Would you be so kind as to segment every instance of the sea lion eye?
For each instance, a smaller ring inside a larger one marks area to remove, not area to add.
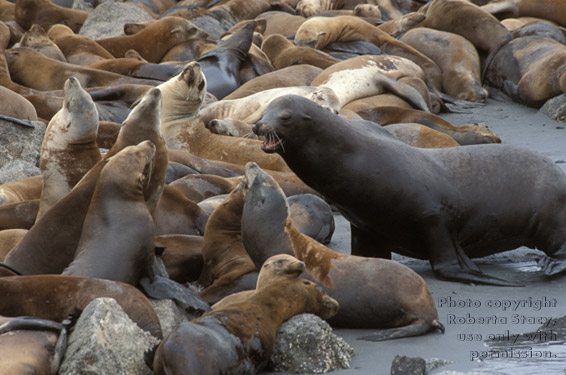
[[[290,120],[291,116],[290,113],[289,113],[286,112],[281,115],[281,119],[282,121],[286,121]]]

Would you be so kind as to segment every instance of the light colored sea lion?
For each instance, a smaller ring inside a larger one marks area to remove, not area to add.
[[[471,101],[484,102],[488,96],[487,90],[482,87],[479,56],[474,46],[462,36],[452,33],[425,28],[417,28],[409,31],[402,36],[400,40],[415,48],[425,55],[432,59],[442,71],[442,91],[458,99]]]
[[[410,103],[417,108],[426,111],[430,110],[423,95],[412,86],[399,82],[401,78],[410,77],[418,78],[424,81],[425,77],[423,71],[418,65],[403,57],[382,55],[366,55],[349,59],[333,65],[325,70],[312,81],[311,85],[319,87],[327,87],[333,90],[339,98],[341,107],[354,100],[379,94],[388,91],[394,93]]]
[[[43,184],[38,215],[40,217],[57,201],[71,190],[75,185],[101,158],[96,140],[98,129],[98,113],[92,99],[80,85],[79,81],[73,77],[67,80],[64,87],[65,97],[62,109],[49,121],[40,152],[40,168]]]
[[[277,137],[269,136],[263,146],[265,151],[279,151],[300,178],[324,195],[351,222],[352,254],[389,258],[392,251],[408,256],[429,260],[436,276],[442,279],[513,287],[518,284],[485,274],[469,259],[526,246],[535,247],[548,255],[540,264],[545,275],[559,274],[566,269],[566,232],[562,224],[566,219],[566,207],[555,204],[566,201],[566,175],[553,161],[537,152],[509,145],[478,145],[439,149],[422,149],[408,146],[360,122],[349,121],[349,128],[340,117],[329,113],[310,101],[289,94],[272,102],[257,125],[259,134],[276,133]],[[350,183],[346,189],[339,187],[346,173],[358,183]],[[321,154],[325,165],[332,164],[334,173],[325,173],[321,168]],[[387,179],[370,177],[382,175],[386,171]],[[329,161],[329,146],[335,151]],[[402,170],[395,168],[400,163],[405,166]],[[366,176],[361,180],[356,180],[359,175]],[[281,144],[286,148],[283,154]]]
[[[219,310],[232,303],[237,302],[245,301],[249,296],[255,292],[255,289],[259,289],[269,285],[270,282],[282,279],[297,278],[301,275],[305,268],[304,263],[293,256],[286,254],[277,254],[267,259],[263,264],[258,274],[256,286],[253,290],[247,290],[232,294],[230,294],[211,306],[211,310]]]
[[[297,314],[304,313],[313,313],[325,319],[335,314],[339,304],[320,289],[315,283],[299,278],[271,281],[268,286],[257,290],[244,301],[230,304],[221,309],[209,312],[189,323],[182,324],[162,341],[156,353],[153,365],[155,374],[178,374],[190,372],[222,373],[226,372],[255,374],[266,366],[273,349],[277,329],[282,322]]]
[[[274,34],[265,38],[262,44],[261,48],[268,56],[275,69],[280,69],[288,66],[300,64],[309,64],[324,69],[340,61],[324,52],[315,49],[304,47],[296,47],[291,41],[279,34]]]
[[[207,37],[208,34],[184,18],[178,17],[164,17],[152,23],[136,34],[102,39],[95,41],[115,57],[123,57],[126,52],[131,49],[135,50],[146,60],[153,63],[159,63],[167,51],[173,46],[190,38],[199,37]]]
[[[58,46],[65,56],[68,63],[79,65],[87,65],[102,60],[112,59],[115,57],[93,40],[84,36],[75,34],[68,26],[56,24],[51,27],[47,32],[48,37]]]
[[[281,158],[267,157],[257,150],[258,141],[215,135],[206,129],[198,116],[199,110],[206,93],[206,82],[198,63],[191,61],[181,73],[168,81],[158,86],[162,93],[163,98],[161,132],[169,148],[187,151],[201,157],[215,160],[226,161],[238,164],[243,164],[248,161],[255,160],[267,169],[282,171],[289,171]]]
[[[212,212],[205,227],[202,254],[204,263],[202,271],[197,282],[197,286],[203,288],[199,293],[204,300],[211,304],[215,303],[227,295],[241,291],[255,288],[257,280],[257,271],[255,265],[249,257],[243,245],[241,238],[241,217],[244,204],[244,196],[241,184],[238,184],[217,208]]]
[[[242,240],[251,258],[258,267],[272,255],[282,253],[291,254],[306,264],[304,277],[322,284],[325,291],[340,303],[340,308],[337,314],[329,320],[330,325],[354,328],[385,328],[375,337],[381,340],[420,335],[437,328],[444,331],[442,324],[438,322],[438,314],[429,290],[424,280],[414,271],[399,263],[383,259],[361,257],[343,254],[332,250],[296,230],[288,215],[288,207],[281,190],[274,181],[256,165],[249,163],[246,167],[245,205],[242,220]]]
[[[55,275],[38,275],[36,276],[20,276],[0,278],[0,287],[4,298],[0,299],[0,314],[6,316],[31,316],[56,321],[62,321],[75,312],[75,308],[83,309],[96,298],[107,297],[115,299],[130,318],[141,328],[158,338],[162,337],[161,327],[157,316],[149,300],[136,288],[128,284],[114,281],[73,276]]]
[[[39,199],[41,195],[42,185],[43,184],[41,175],[37,175],[24,179],[7,183],[0,185],[0,205],[15,203],[35,199]]]
[[[34,24],[23,36],[19,46],[22,47],[28,47],[33,49],[39,52],[48,57],[59,61],[66,62],[67,61],[63,53],[55,43],[48,37],[46,32],[38,25]]]
[[[41,91],[58,90],[64,86],[64,82],[69,78],[73,77],[77,78],[83,87],[107,86],[126,83],[156,86],[159,81],[129,77],[109,72],[80,66],[51,59],[30,48],[24,47],[18,47],[6,51],[6,56],[9,66],[11,76],[14,81],[24,85]],[[34,61],[38,65],[31,68],[30,61]],[[37,69],[39,65],[42,69]],[[51,73],[46,75],[46,71]]]
[[[37,121],[38,119],[37,113],[32,103],[24,97],[5,87],[0,86],[0,95],[3,99],[0,103],[0,114],[16,118],[33,121]]]
[[[154,254],[153,221],[145,201],[144,188],[150,182],[155,154],[155,146],[149,141],[145,141],[135,146],[128,146],[107,160],[99,175],[85,219],[80,239],[73,262],[63,271],[63,275],[70,275],[119,281],[133,285],[137,284],[142,276],[153,276],[152,268]]]
[[[46,30],[52,25],[61,23],[69,27],[75,32],[79,32],[80,27],[84,24],[89,12],[82,10],[65,8],[57,5],[48,0],[17,0],[15,10],[16,21],[21,25],[24,30],[29,30],[34,23]]]
[[[299,46],[307,46],[318,49],[322,49],[331,42],[339,41],[343,42],[352,41],[365,41],[377,45],[385,54],[394,55],[406,58],[417,64],[425,73],[425,81],[430,89],[441,89],[441,72],[437,65],[431,60],[418,51],[404,43],[395,39],[390,35],[365,21],[357,17],[351,16],[340,16],[331,18],[321,17],[313,17],[304,22],[297,31],[295,38],[295,44]]]
[[[384,126],[392,124],[412,122],[427,126],[433,129],[444,133],[450,136],[462,145],[466,145],[488,143],[501,143],[501,139],[490,129],[483,125],[475,124],[454,125],[437,115],[409,108],[401,108],[394,106],[383,106],[376,108],[361,108],[358,110],[352,108],[356,113],[366,120],[372,121]]]

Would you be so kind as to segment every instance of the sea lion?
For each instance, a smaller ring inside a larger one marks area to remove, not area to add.
[[[43,184],[41,175],[38,175],[16,181],[10,182],[0,185],[0,205],[15,203],[21,202],[34,199],[39,199],[41,195],[42,185]]]
[[[263,36],[267,37],[274,34],[279,34],[287,37],[295,34],[300,25],[305,21],[304,17],[286,12],[280,11],[268,11],[270,12],[265,12],[259,15],[256,19],[261,19],[266,21],[266,26]]]
[[[169,16],[171,17],[164,17],[152,23],[136,34],[95,40],[96,42],[115,57],[123,57],[126,52],[131,49],[135,50],[146,60],[152,63],[159,63],[167,51],[173,46],[190,38],[197,37],[206,37],[209,35],[186,19],[179,17]]]
[[[33,49],[37,51],[50,58],[63,62],[67,62],[64,54],[54,42],[50,39],[45,31],[38,25],[34,24],[23,36],[19,46],[22,47],[28,47]]]
[[[265,288],[258,289],[244,301],[230,304],[221,309],[209,312],[191,322],[182,324],[164,339],[157,349],[153,364],[154,374],[179,374],[188,372],[225,373],[256,373],[266,366],[273,349],[276,331],[282,322],[297,314],[304,313],[313,313],[324,319],[333,316],[338,308],[338,303],[320,290],[316,284],[300,278],[272,281]]]
[[[274,34],[265,38],[261,46],[262,49],[269,58],[275,69],[280,69],[288,66],[300,64],[309,64],[324,69],[340,61],[326,53],[315,49],[295,46],[290,40],[279,34]]]
[[[162,81],[166,81],[177,74],[184,64],[160,64],[150,63],[142,59],[126,55],[127,57],[98,61],[86,66],[93,69],[102,70],[118,74],[136,78],[147,79]],[[137,55],[136,51],[133,55]]]
[[[321,72],[310,84],[314,86],[331,88],[340,100],[340,108],[353,100],[379,94],[385,91],[389,91],[399,96],[419,109],[429,112],[430,108],[422,94],[412,86],[402,83],[399,79],[413,77],[425,80],[424,72],[417,64],[403,57],[382,55],[366,55],[353,58],[334,64]]]
[[[203,240],[203,236],[191,235],[182,235],[177,234],[173,235],[155,236],[154,241],[156,246],[164,249],[160,257],[165,266],[170,279],[182,284],[188,282],[193,282],[199,278],[203,265],[202,248]]]
[[[137,289],[129,284],[113,281],[74,276],[54,275],[38,275],[34,276],[20,276],[0,278],[0,289],[4,295],[0,302],[0,314],[6,316],[31,316],[56,321],[62,321],[78,309],[82,310],[96,298],[107,297],[115,299],[130,318],[141,328],[158,338],[162,337],[161,329],[158,318],[149,300]]]
[[[427,148],[435,148],[456,147],[461,145],[450,136],[446,134],[417,123],[399,123],[390,125],[384,128],[386,130],[402,142],[414,147]]]
[[[421,28],[410,30],[401,37],[400,40],[415,48],[425,55],[432,59],[442,71],[442,91],[458,99],[479,102],[485,102],[488,96],[487,90],[482,87],[479,56],[473,44],[460,35],[421,27]]]
[[[154,253],[153,230],[153,221],[144,198],[144,187],[150,183],[156,147],[149,141],[145,141],[135,146],[128,146],[107,160],[99,175],[85,219],[75,257],[69,266],[63,271],[63,275],[70,275],[119,281],[133,285],[137,284],[141,277],[146,276],[153,278],[152,266]]]
[[[160,82],[158,81],[124,76],[110,72],[84,67],[51,59],[30,48],[24,47],[18,47],[6,51],[6,56],[12,79],[16,82],[31,88],[42,91],[57,90],[61,89],[68,78],[76,77],[83,87],[107,86],[128,83],[155,86]],[[35,66],[31,69],[30,60],[42,67],[39,69]]]
[[[377,123],[383,126],[399,123],[406,123],[410,122],[417,123],[430,127],[430,128],[444,133],[450,136],[462,145],[466,145],[488,143],[501,143],[501,139],[490,129],[485,126],[477,124],[454,125],[437,115],[413,109],[409,109],[392,106],[384,106],[377,108],[368,108],[354,111],[364,119]]]
[[[297,31],[295,38],[295,44],[299,46],[306,46],[318,49],[322,49],[330,43],[338,41],[344,42],[351,41],[365,41],[376,45],[381,48],[384,54],[400,56],[410,60],[419,66],[425,72],[425,81],[430,89],[440,90],[441,86],[441,72],[437,65],[430,59],[418,51],[358,17],[350,16],[339,16],[330,18],[324,17],[313,17],[304,22]]]
[[[265,157],[257,147],[260,141],[214,135],[206,129],[198,116],[199,110],[206,94],[206,81],[198,63],[190,62],[181,73],[158,86],[163,96],[161,132],[167,144],[168,148],[184,150],[203,158],[224,161],[243,165],[246,161],[255,160],[267,169],[281,171],[289,171],[285,164],[280,157]]]
[[[429,290],[424,280],[415,272],[402,264],[388,260],[347,255],[334,251],[302,234],[294,227],[288,215],[288,206],[280,189],[274,180],[253,163],[247,163],[246,170],[245,204],[242,219],[242,240],[251,258],[258,267],[272,255],[282,253],[291,254],[306,264],[304,277],[321,284],[326,292],[340,304],[340,309],[336,315],[329,320],[330,325],[354,328],[387,328],[378,335],[382,340],[423,334],[435,328],[445,330],[438,320],[438,314]]]
[[[515,17],[536,17],[553,21],[563,26],[566,26],[566,4],[559,0],[540,0],[536,1],[528,0],[505,0],[503,1],[491,2],[481,7],[484,10],[490,13],[495,14],[502,12],[512,12]]]
[[[185,197],[181,191],[169,185],[165,185],[161,197],[156,208],[152,213],[154,224],[155,236],[173,234],[203,235],[206,222],[206,216],[196,203]]]
[[[485,78],[488,83],[502,90],[514,100],[538,109],[548,99],[566,92],[566,64],[565,60],[566,48],[562,43],[550,37],[535,35],[529,35],[514,39],[502,47],[495,55],[491,64],[486,70]]]
[[[37,121],[38,117],[35,108],[31,102],[21,95],[5,87],[0,86],[0,94],[3,100],[0,104],[0,115],[9,116],[15,118],[33,121]]]
[[[566,174],[549,159],[536,152],[508,145],[478,145],[440,149],[419,149],[390,138],[361,122],[347,122],[311,102],[295,96],[286,96],[277,99],[268,106],[256,128],[257,133],[267,136],[263,149],[267,152],[279,152],[301,179],[325,196],[351,222],[352,240],[352,254],[390,258],[392,251],[411,257],[429,260],[436,276],[441,279],[496,285],[517,285],[485,274],[469,259],[516,248],[523,245],[539,249],[549,256],[541,266],[547,276],[562,272],[566,267],[566,234],[562,224],[566,219],[566,208],[555,204],[566,200]],[[324,165],[330,164],[342,172],[337,174],[326,174],[320,167],[320,155],[324,155]],[[326,150],[333,144],[340,145],[330,158]],[[341,188],[346,175],[353,179],[346,190]],[[386,173],[387,178],[372,178]],[[542,183],[533,185],[533,179]]]
[[[404,33],[412,29],[416,26],[420,24],[426,17],[424,14],[416,12],[411,12],[411,13],[403,15],[402,16],[377,25],[379,29],[396,38],[397,38]]]
[[[65,83],[64,90],[65,94],[63,106],[53,117],[47,127],[40,153],[40,169],[43,182],[43,187],[41,193],[38,217],[42,216],[54,203],[69,192],[75,185],[101,158],[100,152],[96,143],[98,128],[98,113],[93,100],[81,86],[77,78],[71,77]]]
[[[57,24],[64,24],[73,30],[77,34],[90,12],[82,10],[65,8],[52,3],[50,0],[18,0],[16,3],[15,12],[16,22],[25,30],[29,30],[34,23],[46,30],[52,25]]]
[[[321,197],[307,193],[305,194],[298,194],[290,196],[286,194],[289,208],[289,215],[294,226],[302,233],[325,245],[330,242],[335,229],[335,225],[333,213],[331,208]]]
[[[13,203],[7,204],[0,206],[0,230],[11,229],[29,229],[34,225],[39,206],[39,199],[34,199]]]
[[[242,184],[238,184],[217,208],[213,211],[208,220],[205,228],[202,252],[203,260],[203,268],[195,287],[204,288],[197,293],[210,304],[215,303],[227,295],[244,290],[254,289],[257,281],[257,271],[255,265],[249,257],[242,243],[241,236],[241,217],[244,204],[244,196]]]
[[[10,229],[0,230],[0,262],[3,262],[6,256],[9,252],[21,239],[27,233],[27,229],[21,229]]]
[[[95,41],[85,36],[75,34],[68,26],[56,24],[51,27],[47,32],[48,37],[54,42],[63,53],[67,62],[77,65],[86,65],[103,60],[113,59],[114,57],[111,53],[107,51]]]
[[[225,97],[224,100],[229,100],[241,98],[247,96],[269,89],[281,87],[302,86],[308,86],[315,77],[322,72],[322,69],[308,64],[300,64],[278,69],[273,72],[267,73],[251,80],[242,85],[233,92]]]

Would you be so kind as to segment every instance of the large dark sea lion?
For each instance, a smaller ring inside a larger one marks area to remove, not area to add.
[[[499,285],[515,285],[498,278],[484,275],[470,259],[526,246],[539,249],[549,256],[542,265],[543,272],[549,276],[566,270],[566,199],[566,174],[548,158],[536,152],[509,145],[479,145],[441,149],[420,149],[408,146],[383,134],[363,121],[345,121],[310,101],[294,96],[277,98],[268,106],[255,130],[258,134],[265,135],[264,152],[278,152],[298,176],[336,206],[351,223],[353,254],[389,258],[393,252],[412,257],[429,260],[437,278],[468,282]],[[333,165],[333,173],[326,173],[322,165]]]

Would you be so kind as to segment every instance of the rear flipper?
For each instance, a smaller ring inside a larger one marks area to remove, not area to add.
[[[547,276],[551,276],[566,272],[566,260],[561,255],[560,258],[554,257],[560,254],[553,254],[553,257],[545,256],[538,260],[537,264],[541,269],[543,273]]]
[[[432,324],[421,320],[415,320],[412,324],[407,326],[388,329],[381,330],[366,336],[358,337],[357,340],[371,341],[375,342],[407,337],[419,336],[433,330],[439,330],[443,333],[445,332],[445,328],[438,320],[434,320]]]
[[[481,284],[488,285],[505,286],[518,287],[525,286],[522,284],[516,283],[492,276],[486,274],[482,272],[474,265],[474,269],[470,269],[469,267],[453,262],[446,262],[438,264],[431,264],[436,277],[443,280],[457,281],[459,282]]]

